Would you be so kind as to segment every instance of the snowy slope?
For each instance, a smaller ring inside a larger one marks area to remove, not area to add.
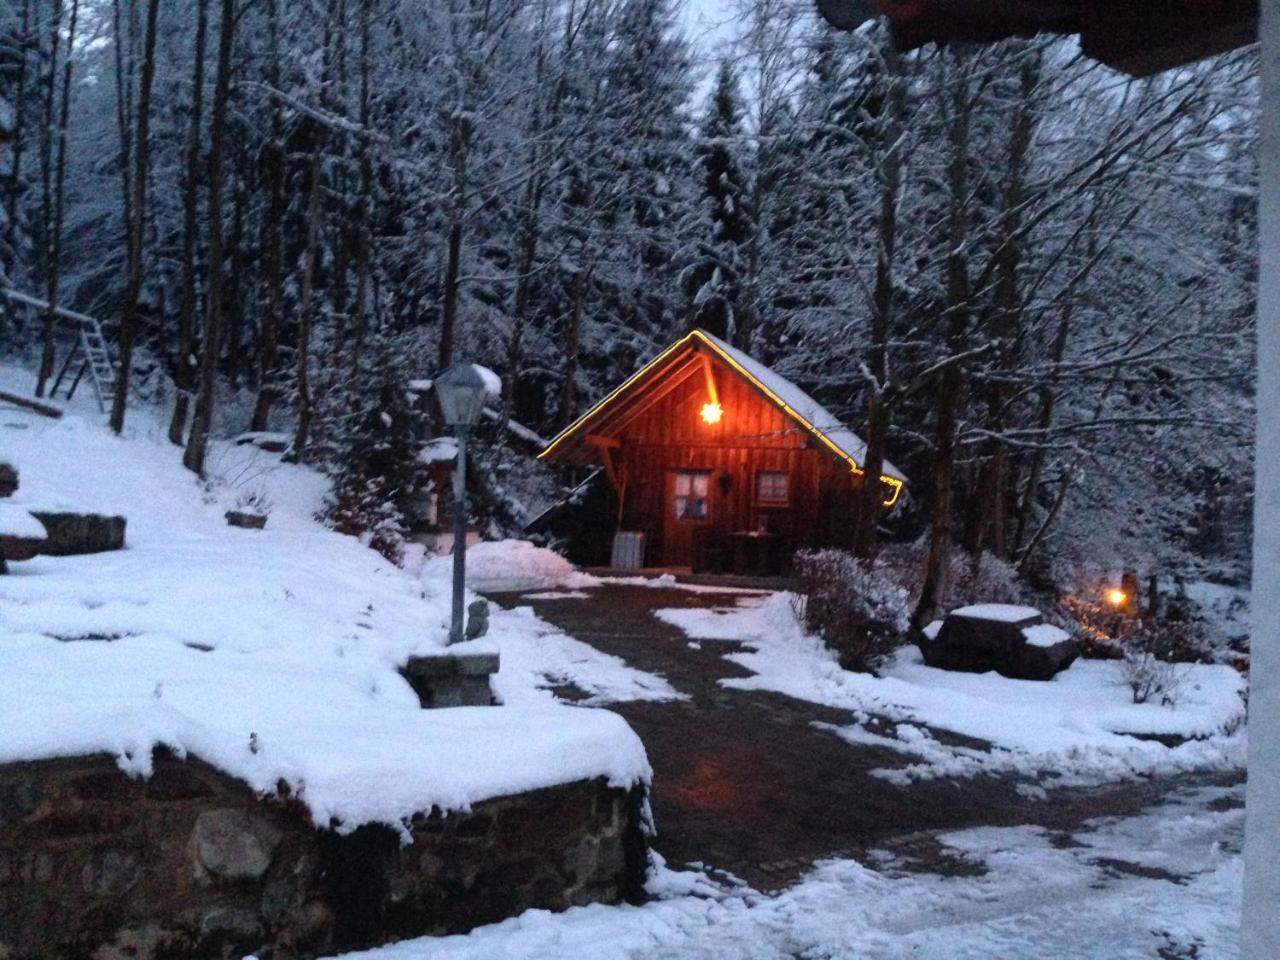
[[[125,437],[115,438],[88,413],[55,421],[5,407],[0,412],[0,458],[18,466],[22,483],[11,509],[47,507],[121,513],[128,517],[127,550],[91,556],[37,559],[16,565],[0,584],[0,762],[107,751],[129,772],[146,774],[156,744],[193,753],[265,792],[282,780],[308,805],[317,823],[391,821],[433,806],[457,810],[496,795],[594,776],[629,785],[650,776],[644,747],[622,719],[610,712],[561,706],[541,687],[569,678],[600,699],[679,696],[665,682],[603,655],[592,656],[532,616],[494,611],[492,638],[506,661],[495,683],[507,706],[424,712],[396,668],[410,656],[443,646],[448,612],[447,581],[411,577],[351,538],[332,533],[312,519],[328,485],[314,470],[280,465],[278,457],[248,446],[217,445],[210,460],[211,483],[203,484],[180,466],[180,451],[166,442],[157,412],[133,411]],[[228,527],[222,515],[245,490],[264,490],[276,506],[264,531]],[[0,383],[27,390],[24,374],[0,369]]]

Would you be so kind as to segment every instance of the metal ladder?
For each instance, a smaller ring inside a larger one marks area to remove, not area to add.
[[[50,390],[50,397],[56,399],[77,356],[84,357],[74,376],[65,389],[65,399],[71,399],[84,375],[88,371],[100,411],[106,413],[113,402],[117,380],[117,369],[100,324],[94,317],[57,306],[53,312],[63,324],[75,332],[75,341]],[[10,287],[0,285],[0,295],[10,301],[40,311],[48,311],[48,302],[20,292]]]

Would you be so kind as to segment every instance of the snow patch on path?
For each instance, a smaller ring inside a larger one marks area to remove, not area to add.
[[[422,939],[348,956],[344,960],[545,960],[552,957],[607,960],[793,960],[797,957],[941,960],[1153,960],[1158,955],[1233,960],[1238,956],[1241,809],[1214,812],[1209,805],[1225,791],[1208,790],[1188,795],[1133,819],[1095,821],[1073,835],[1074,845],[1061,845],[1039,827],[983,828],[940,835],[944,851],[987,868],[983,876],[947,877],[898,870],[893,856],[884,853],[878,870],[848,859],[824,862],[796,886],[770,897],[742,886],[718,884],[695,872],[658,869],[651,892],[662,898],[641,907],[588,906],[557,914],[536,910],[463,936]]]
[[[696,640],[732,640],[749,648],[726,657],[754,672],[752,677],[721,680],[724,687],[767,690],[855,712],[863,722],[832,730],[851,742],[893,746],[921,762],[880,774],[895,780],[1007,771],[1035,777],[1043,773],[1057,774],[1059,786],[1202,768],[1227,769],[1244,765],[1243,680],[1232,668],[1218,665],[1183,665],[1177,707],[1131,703],[1117,662],[1081,660],[1049,682],[1009,680],[994,673],[974,674],[939,670],[924,665],[916,647],[903,647],[878,676],[844,671],[820,639],[806,634],[796,619],[789,594],[778,593],[765,598],[747,598],[730,608],[657,610],[656,615]],[[992,751],[943,745],[924,727],[948,730],[993,744]],[[897,734],[890,736],[869,729],[866,721],[872,713],[898,722]],[[1187,737],[1187,742],[1171,747],[1139,736]]]

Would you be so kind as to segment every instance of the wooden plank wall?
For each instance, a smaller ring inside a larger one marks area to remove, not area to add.
[[[673,561],[664,554],[663,543],[667,473],[678,469],[711,471],[711,529],[720,534],[763,527],[783,535],[790,547],[846,543],[851,526],[852,494],[858,481],[846,464],[816,444],[809,434],[727,367],[713,360],[723,417],[717,425],[705,424],[699,413],[709,398],[703,371],[695,370],[677,387],[611,433],[622,444],[615,452],[619,478],[625,485],[623,528],[647,533],[647,563],[665,566]],[[790,504],[784,508],[755,504],[755,475],[758,470],[786,470],[790,477]]]

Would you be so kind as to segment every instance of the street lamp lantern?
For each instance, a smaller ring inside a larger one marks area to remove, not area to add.
[[[466,448],[470,432],[479,420],[487,396],[495,391],[495,376],[489,371],[467,362],[458,362],[434,380],[434,388],[444,421],[453,431],[457,439],[457,451],[454,478],[454,524],[452,610],[449,643],[461,642],[464,634],[464,612],[465,554],[467,523],[466,475]]]
[[[445,424],[454,429],[473,427],[479,420],[487,394],[490,392],[488,380],[476,365],[466,362],[458,362],[433,381],[437,398]]]

